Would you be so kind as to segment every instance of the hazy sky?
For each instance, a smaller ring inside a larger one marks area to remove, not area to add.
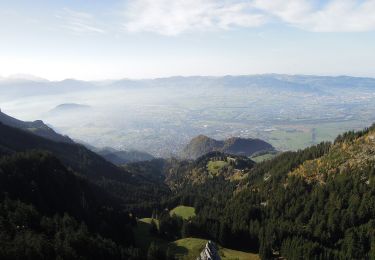
[[[73,0],[62,1],[31,0],[0,0],[0,76],[22,73],[31,74],[54,80],[69,78],[87,79],[124,78],[144,78],[177,75],[215,75],[238,74],[274,73],[337,75],[342,74],[375,77],[375,0],[329,0],[325,1],[311,0],[194,0]]]

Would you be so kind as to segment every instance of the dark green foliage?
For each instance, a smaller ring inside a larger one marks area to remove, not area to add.
[[[183,223],[181,229],[181,237],[184,238],[191,237],[193,234],[191,226],[192,228],[192,226],[190,221],[183,221]]]
[[[226,246],[229,244],[230,244],[230,232],[231,232],[228,224],[224,222],[221,222],[220,225],[219,236],[218,238],[221,245]]]
[[[168,195],[169,191],[168,187],[154,180],[145,178],[145,177],[132,174],[111,164],[95,153],[90,151],[83,146],[78,144],[60,143],[48,140],[19,129],[10,127],[0,123],[0,154],[11,154],[17,152],[21,152],[38,149],[50,152],[60,160],[63,164],[89,180],[95,183],[123,201],[125,210],[131,211],[146,216],[151,214],[153,208],[157,207],[159,203],[160,197]]]
[[[354,140],[362,136],[363,136],[371,131],[375,129],[375,124],[372,125],[372,126],[363,130],[359,131],[350,131],[343,133],[345,134],[340,135],[335,139],[335,143],[349,142]]]
[[[349,258],[366,258],[370,250],[371,238],[374,229],[375,209],[369,205],[374,205],[375,185],[364,183],[356,172],[349,175],[343,175],[328,179],[326,185],[310,185],[298,178],[291,178],[286,188],[281,186],[274,190],[273,196],[269,198],[268,205],[265,209],[266,216],[263,221],[274,223],[271,227],[276,237],[275,249],[281,249],[283,256],[288,256],[288,252],[294,253],[287,258],[294,259],[304,256],[328,255],[332,254]],[[267,240],[273,240],[268,236]]]
[[[154,157],[147,153],[142,152],[138,151],[121,151],[110,148],[105,148],[101,150],[92,150],[94,151],[110,162],[116,165],[122,165],[130,163],[139,162],[143,162],[151,160],[155,159],[154,158]]]
[[[262,228],[259,233],[259,242],[260,240],[259,254],[262,259],[271,259],[273,255],[272,250],[272,235],[268,234],[269,231],[268,231],[267,227],[263,228]]]
[[[128,259],[128,250],[111,240],[94,233],[88,231],[87,227],[84,223],[79,224],[76,220],[67,214],[49,217],[41,215],[34,207],[19,201],[11,200],[6,198],[0,202],[0,259],[76,259],[80,257],[82,259]]]
[[[156,224],[153,218],[151,221],[150,229],[150,233],[152,234],[156,234],[158,233],[158,229]]]
[[[170,240],[175,240],[181,238],[181,230],[183,223],[183,222],[182,218],[174,215],[170,216],[168,211],[163,211],[159,216],[159,235],[164,238]]]
[[[6,194],[12,199],[18,199],[24,202],[32,204],[42,213],[50,216],[57,213],[62,215],[66,212],[77,219],[85,222],[92,229],[103,234],[111,234],[111,237],[117,240],[131,241],[131,230],[126,225],[132,223],[129,214],[122,210],[121,201],[113,198],[106,192],[95,185],[80,177],[68,171],[55,157],[48,153],[42,152],[30,152],[16,154],[10,157],[5,157],[0,160],[0,190],[2,194]],[[129,234],[128,238],[125,237]]]
[[[16,154],[10,157],[4,157],[0,159],[0,245],[0,259],[22,257],[27,257],[31,259],[49,259],[59,257],[66,259],[73,259],[81,256],[86,259],[126,259],[129,254],[125,249],[134,243],[131,227],[133,220],[128,213],[122,210],[121,202],[93,184],[69,171],[51,154],[43,152],[30,152]]]
[[[133,175],[137,175],[141,177],[146,180],[152,180],[159,183],[164,183],[165,178],[164,167],[165,169],[167,163],[166,160],[162,159],[154,159],[152,160],[139,162],[129,163],[121,167]]]
[[[227,160],[228,155],[217,152],[206,154],[195,161],[161,160],[128,165],[124,171],[94,155],[83,147],[72,144],[58,144],[16,129],[0,125],[0,217],[0,259],[26,258],[31,259],[75,259],[79,257],[85,259],[174,259],[171,250],[163,251],[156,243],[152,243],[146,252],[135,248],[131,226],[136,224],[135,218],[129,211],[145,216],[152,216],[158,220],[159,226],[152,220],[150,232],[163,239],[171,241],[184,237],[199,237],[213,240],[229,248],[257,251],[263,259],[282,257],[289,259],[375,259],[375,167],[371,161],[363,160],[361,167],[340,172],[337,168],[331,175],[326,174],[322,183],[308,181],[301,175],[287,175],[308,160],[313,160],[327,154],[329,159],[340,157],[340,152],[332,155],[331,143],[323,143],[300,151],[283,153],[270,160],[257,164],[244,157],[235,156],[216,174],[210,176],[206,164],[211,160]],[[197,216],[186,221],[179,217],[170,216],[168,209],[179,205],[195,206]],[[360,132],[349,132],[338,137],[335,142],[349,144],[373,130],[375,126]],[[230,179],[233,170],[247,173],[247,177],[240,180]],[[19,152],[36,148],[47,150],[51,152]],[[173,194],[162,182],[170,184]]]
[[[152,242],[149,247],[147,254],[147,260],[162,260],[166,257],[164,252],[159,246],[159,245],[154,242]]]
[[[174,260],[176,259],[173,253],[173,252],[169,246],[166,251],[166,260]]]
[[[45,124],[41,120],[37,120],[33,122],[22,121],[15,118],[9,116],[0,111],[0,122],[6,125],[27,131],[31,132],[34,134],[44,138],[58,142],[70,143],[74,143],[73,142],[69,137],[61,135],[57,133],[51,128]]]
[[[289,259],[364,259],[372,257],[374,253],[375,219],[375,178],[374,165],[369,165],[358,170],[330,177],[325,176],[325,184],[310,183],[301,177],[288,177],[288,173],[296,168],[307,160],[313,160],[330,152],[331,143],[322,143],[296,152],[286,152],[270,160],[258,164],[250,170],[248,178],[239,182],[231,182],[219,177],[212,178],[201,184],[192,184],[188,182],[176,192],[175,197],[171,199],[171,203],[184,203],[196,207],[197,216],[188,225],[184,224],[183,229],[189,228],[189,235],[215,240],[228,247],[258,251],[263,259],[268,259],[279,256]],[[344,134],[346,142],[350,142],[368,133],[368,129],[363,132]],[[204,156],[193,163],[197,167],[203,167],[206,162]]]
[[[35,149],[48,151],[55,155],[62,163],[76,171],[90,178],[95,179],[104,177],[117,179],[118,180],[125,180],[130,177],[126,174],[122,173],[117,167],[106,161],[98,155],[90,151],[83,146],[78,144],[62,143],[55,142],[35,135],[31,133],[15,128],[10,127],[0,123],[0,145],[8,149],[13,152],[22,152]]]

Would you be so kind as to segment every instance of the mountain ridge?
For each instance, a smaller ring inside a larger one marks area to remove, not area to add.
[[[274,147],[270,144],[262,140],[258,139],[249,138],[233,137],[223,140],[216,140],[212,138],[208,137],[204,135],[199,135],[194,138],[186,145],[181,154],[182,158],[195,159],[201,156],[210,152],[214,152],[215,151],[230,154],[246,156],[250,156],[258,152],[271,151],[275,151]]]
[[[139,212],[141,214],[152,211],[151,206],[158,201],[158,197],[169,192],[166,186],[148,179],[130,173],[123,169],[118,167],[97,154],[89,150],[80,144],[74,143],[70,143],[56,142],[39,136],[27,131],[6,125],[0,122],[0,155],[9,155],[34,150],[38,150],[50,152],[60,160],[64,165],[85,178],[96,184],[109,190],[114,197],[121,199],[125,208]],[[144,201],[146,205],[140,206]],[[150,191],[152,186],[152,193]]]
[[[52,141],[68,143],[74,143],[74,141],[67,136],[64,136],[55,132],[52,128],[48,126],[41,120],[36,120],[31,122],[25,121],[20,120],[12,117],[4,113],[0,110],[0,122],[6,125],[28,131],[36,135],[52,140]]]

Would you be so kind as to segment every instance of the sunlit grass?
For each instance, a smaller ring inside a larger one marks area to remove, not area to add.
[[[186,220],[192,218],[196,216],[195,209],[196,208],[185,206],[177,206],[177,207],[173,209],[170,211],[170,215],[174,215],[179,216]]]

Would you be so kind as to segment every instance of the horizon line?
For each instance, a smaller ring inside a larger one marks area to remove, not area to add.
[[[60,79],[50,79],[46,77],[42,77],[31,74],[19,73],[15,74],[11,74],[7,76],[2,76],[0,73],[0,81],[22,81],[45,82],[61,82],[70,80],[74,81],[91,82],[119,81],[126,80],[134,81],[153,80],[163,79],[180,78],[192,78],[196,77],[209,78],[239,77],[254,76],[294,76],[317,77],[327,77],[336,78],[343,77],[356,78],[371,79],[375,79],[375,75],[373,76],[362,76],[346,74],[317,74],[295,73],[275,73],[272,72],[268,73],[241,74],[229,74],[213,75],[205,74],[201,75],[197,74],[185,75],[174,75],[151,77],[139,77],[141,78],[133,77],[110,78],[96,79],[83,79],[71,77],[68,77]]]

